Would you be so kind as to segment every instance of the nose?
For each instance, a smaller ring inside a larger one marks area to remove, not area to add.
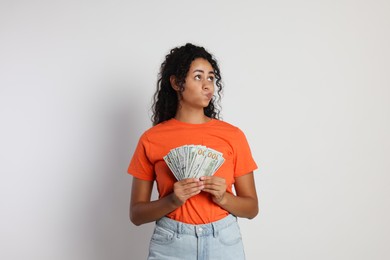
[[[214,82],[210,82],[210,81],[206,79],[206,80],[203,81],[203,89],[210,90],[211,88],[211,91],[214,87]]]

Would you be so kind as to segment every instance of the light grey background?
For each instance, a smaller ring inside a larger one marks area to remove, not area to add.
[[[265,259],[269,260],[294,259],[338,260],[389,259],[390,220],[390,77],[390,1],[354,1],[339,0],[329,1],[97,1],[4,1],[0,3],[0,212],[0,258],[13,260],[36,259],[76,260],[145,259],[153,224],[136,227],[129,222],[128,211],[131,177],[126,174],[128,164],[140,134],[150,126],[149,109],[160,63],[171,48],[188,42],[203,45],[219,59],[226,88],[222,105],[224,120],[240,127],[246,134],[259,167],[256,176],[261,212],[254,220],[240,220],[248,260]]]

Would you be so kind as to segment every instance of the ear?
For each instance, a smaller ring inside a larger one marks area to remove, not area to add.
[[[173,75],[171,75],[170,78],[170,82],[171,86],[175,91],[179,91],[179,89],[180,89],[178,85],[177,86],[176,77]]]

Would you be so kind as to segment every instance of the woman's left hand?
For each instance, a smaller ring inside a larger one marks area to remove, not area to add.
[[[217,176],[204,176],[200,177],[200,179],[204,183],[204,187],[202,191],[204,191],[210,193],[214,202],[220,205],[223,204],[227,187],[225,179]]]

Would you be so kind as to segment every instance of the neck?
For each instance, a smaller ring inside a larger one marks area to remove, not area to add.
[[[203,109],[199,110],[190,110],[178,109],[178,110],[175,116],[175,119],[182,122],[193,124],[200,124],[205,123],[211,120],[211,118],[207,117],[204,113]]]

